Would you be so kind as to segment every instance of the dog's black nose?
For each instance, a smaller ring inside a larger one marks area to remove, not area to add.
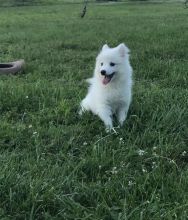
[[[105,70],[101,70],[101,75],[105,75],[106,73],[106,71]]]

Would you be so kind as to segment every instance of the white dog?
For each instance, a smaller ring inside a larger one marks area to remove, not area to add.
[[[105,44],[96,59],[96,64],[93,77],[87,80],[90,84],[87,96],[82,100],[80,114],[81,114],[85,111],[90,111],[95,114],[99,116],[104,123],[107,129],[111,130],[113,128],[112,117],[115,113],[119,122],[121,127],[126,118],[130,103],[131,103],[132,83],[132,68],[129,61],[129,50],[123,43],[114,48],[109,48],[107,44]]]

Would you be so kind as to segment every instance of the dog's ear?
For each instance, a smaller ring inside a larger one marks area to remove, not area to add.
[[[127,53],[128,54],[129,53],[129,49],[126,47],[124,43],[122,43],[117,46],[119,47],[117,47],[121,57],[125,57]]]
[[[102,48],[102,50],[110,49],[108,48],[110,47],[106,44],[104,44]]]

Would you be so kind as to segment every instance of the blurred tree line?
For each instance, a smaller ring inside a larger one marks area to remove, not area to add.
[[[52,3],[50,4],[63,3],[83,3],[86,1],[84,0],[0,0],[0,6],[15,6],[28,5],[45,4]],[[131,1],[139,1],[137,0],[88,0],[88,2],[109,2],[114,1],[114,2]],[[142,1],[147,1],[145,0],[139,0]]]

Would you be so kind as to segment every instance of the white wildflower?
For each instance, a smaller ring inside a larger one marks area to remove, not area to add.
[[[142,171],[143,173],[147,173],[147,170],[143,167],[142,166]]]
[[[124,141],[122,137],[120,139],[119,137],[119,142],[120,144],[124,144]]]
[[[31,123],[28,127],[28,128],[32,128],[32,127]]]
[[[143,150],[139,149],[138,151],[138,155],[141,156],[145,154],[146,152]]]
[[[117,167],[113,167],[111,173],[113,174],[117,174],[118,170],[117,172]]]
[[[126,166],[126,164],[122,162],[121,161],[121,166],[122,168]]]
[[[157,166],[156,162],[152,162],[152,169],[158,168],[157,167]]]
[[[83,144],[85,147],[87,144],[86,140]]]
[[[136,184],[132,181],[129,181],[128,184],[128,186],[131,186]]]
[[[183,151],[181,155],[184,156],[185,156],[187,152],[185,151]]]

